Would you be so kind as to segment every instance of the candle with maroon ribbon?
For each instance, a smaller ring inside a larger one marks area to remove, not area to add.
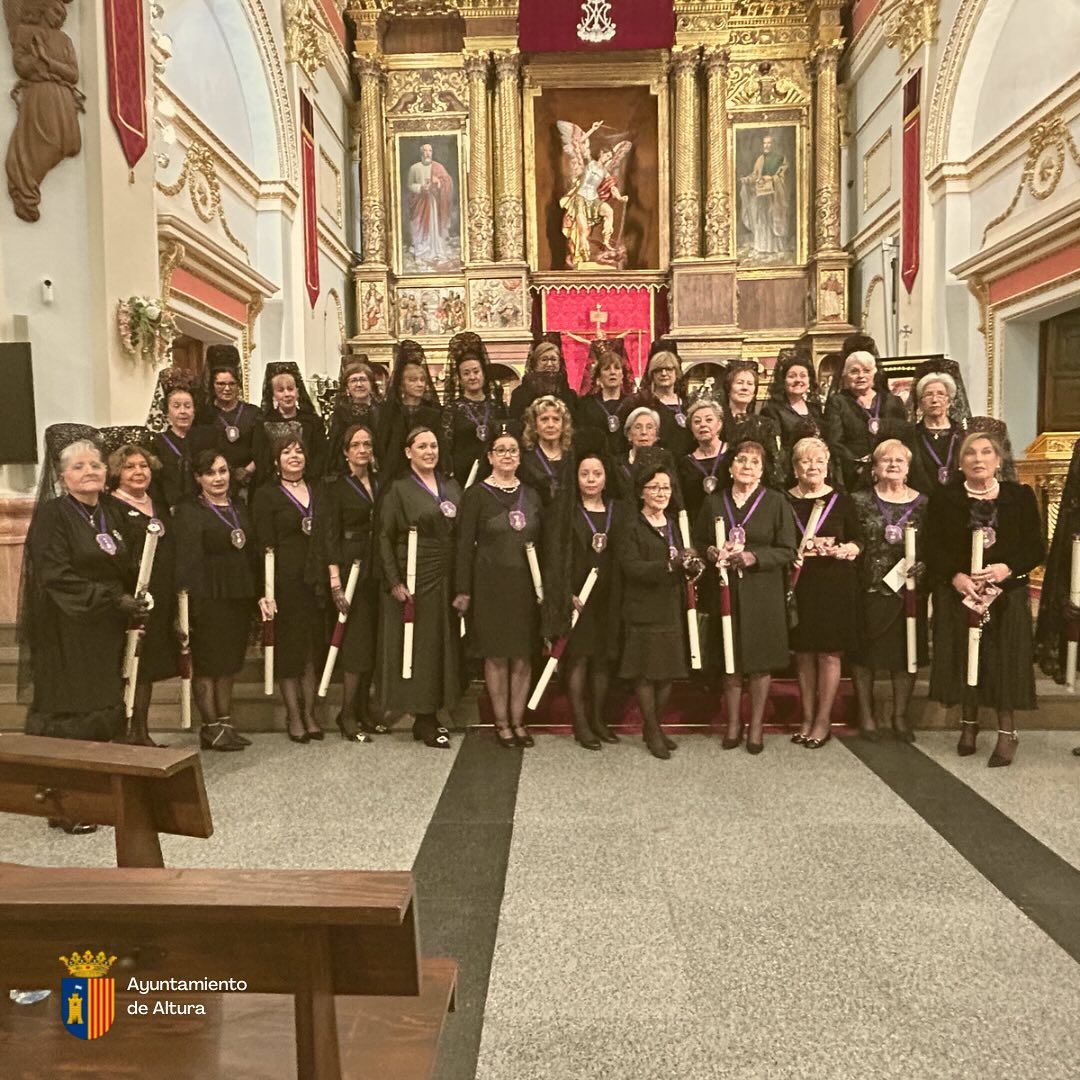
[[[1066,685],[1070,691],[1075,691],[1076,682],[1078,643],[1080,643],[1080,620],[1071,614],[1066,623]],[[1069,599],[1074,611],[1080,604],[1080,534],[1072,536],[1070,584]]]
[[[907,523],[904,528],[905,569],[906,573],[904,601],[906,635],[907,671],[914,675],[917,671],[917,604],[915,576],[912,571],[916,561],[916,526]]]
[[[330,644],[318,690],[318,697],[326,697],[338,654],[344,639],[346,624],[350,613],[339,612],[332,634]],[[351,606],[360,573],[360,560],[353,560],[346,583],[344,594],[351,611]]]
[[[968,645],[966,685],[970,687],[977,687],[980,646],[981,640],[983,613],[975,607],[968,607]],[[973,576],[984,569],[984,555],[985,533],[983,528],[977,527],[972,530],[971,576]]]
[[[415,621],[415,595],[417,571],[418,545],[418,530],[416,526],[411,526],[408,532],[406,562],[406,588],[409,595],[403,606],[402,616],[403,620],[403,637],[402,678],[407,680],[412,678]]]
[[[728,675],[735,674],[734,659],[733,622],[729,575],[724,561],[724,549],[727,541],[725,517],[715,518],[715,544],[719,553],[717,561],[720,589],[720,609],[725,671]]]
[[[264,618],[262,624],[262,643],[264,650],[264,694],[268,696],[273,694],[274,682],[274,615]],[[266,548],[264,555],[264,597],[271,605],[275,600],[275,553],[273,548]]]
[[[131,622],[127,631],[124,670],[126,682],[124,694],[125,715],[128,720],[132,719],[140,655],[140,646],[146,624],[146,616],[136,616]],[[147,525],[145,541],[142,552],[134,596],[138,601],[149,597],[149,587],[158,541],[164,530],[162,524],[153,518]]]
[[[698,670],[702,667],[699,630],[697,619],[697,593],[695,583],[688,579],[686,583],[686,609],[691,669]],[[680,536],[684,551],[690,548],[690,538],[688,516],[685,510],[680,510],[678,514],[678,520]]]
[[[178,594],[178,618],[179,662],[181,727],[185,729],[191,729],[192,662],[191,658],[190,635],[189,593],[182,589]]]
[[[557,639],[552,645],[543,671],[527,704],[527,708],[531,711],[536,710],[557,668],[569,639],[569,633]],[[598,578],[598,569],[592,566],[578,596],[582,608],[586,604]],[[571,634],[579,619],[580,613],[576,606],[571,614],[570,629]]]

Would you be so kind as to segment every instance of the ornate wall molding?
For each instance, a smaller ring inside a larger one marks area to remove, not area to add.
[[[338,325],[340,341],[343,345],[346,339],[346,329],[343,305],[340,296],[335,288],[330,288],[327,293],[326,305],[328,310],[332,300],[336,313],[336,320]]]
[[[936,41],[936,33],[939,22],[938,13],[938,0],[894,0],[879,13],[883,21],[884,35],[887,45],[897,49],[902,62],[923,45]]]
[[[728,104],[733,107],[787,106],[808,104],[812,95],[805,63],[793,61],[738,62],[730,65],[728,80]]]
[[[383,68],[376,58],[368,56],[356,56],[353,61],[353,70],[360,83],[360,115],[359,119],[360,141],[362,259],[365,264],[383,266],[387,256],[384,145],[382,108],[383,92]]]
[[[171,291],[172,274],[176,267],[181,264],[186,256],[186,248],[184,244],[175,238],[163,238],[160,243],[159,254],[159,272],[160,294],[164,302],[168,302]]]
[[[727,110],[729,58],[727,50],[715,47],[704,51],[704,65],[706,80],[706,122],[707,128],[705,166],[706,175],[705,189],[706,193],[704,229],[705,255],[710,258],[730,257],[731,250],[731,191],[734,185],[728,148],[730,133],[730,122]]]
[[[386,116],[448,114],[465,114],[469,112],[467,79],[465,71],[460,68],[444,69],[415,68],[404,70],[392,70],[387,74],[386,105]]]
[[[862,309],[860,315],[860,328],[865,330],[869,316],[874,292],[876,288],[885,284],[885,280],[882,275],[876,274],[871,278],[866,287]]]
[[[490,101],[488,87],[490,60],[487,52],[466,53],[463,71],[468,82],[469,116],[469,155],[467,221],[469,233],[469,247],[471,258],[478,262],[490,262],[494,260],[494,211],[491,186],[489,131]]]
[[[321,67],[325,66],[332,44],[332,33],[325,22],[325,18],[318,6],[310,0],[284,0],[283,13],[285,34],[284,39],[286,62],[297,63],[311,79]]]
[[[673,253],[675,258],[698,258],[701,253],[701,116],[697,79],[701,48],[696,46],[676,46],[671,52],[671,67],[675,113],[673,227]]]
[[[928,174],[946,159],[951,114],[959,77],[974,29],[987,0],[961,0],[942,54],[929,107],[922,110],[927,122],[923,167],[924,174]]]

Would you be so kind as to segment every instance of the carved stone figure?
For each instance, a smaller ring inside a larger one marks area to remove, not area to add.
[[[569,160],[570,187],[558,203],[564,211],[561,230],[567,241],[566,266],[572,269],[601,266],[623,269],[626,263],[626,250],[621,242],[622,224],[625,220],[628,197],[619,190],[622,167],[633,144],[627,139],[617,140],[601,149],[596,158],[592,158],[589,139],[603,124],[597,120],[586,133],[573,122],[556,121],[564,152]],[[593,259],[591,243],[593,229],[600,225],[601,252]],[[614,238],[616,201],[623,205],[618,239]]]
[[[14,68],[18,79],[11,93],[18,106],[18,118],[9,142],[6,160],[9,193],[18,216],[28,222],[38,221],[40,214],[40,184],[49,171],[65,158],[77,155],[82,149],[78,115],[83,109],[84,96],[76,86],[79,74],[75,50],[69,37],[61,30],[66,18],[66,0],[4,0],[4,9],[12,50]]]

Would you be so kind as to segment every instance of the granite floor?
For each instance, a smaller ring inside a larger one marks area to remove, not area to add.
[[[1075,732],[1026,732],[1012,769],[986,770],[992,737],[974,758],[955,758],[954,735],[922,733],[916,746],[834,742],[812,754],[773,734],[761,756],[722,751],[716,737],[687,736],[670,762],[654,761],[635,738],[590,754],[564,736],[540,735],[535,750],[503,751],[487,733],[472,732],[447,753],[425,750],[405,735],[383,736],[370,745],[346,745],[336,738],[298,748],[279,735],[263,735],[242,755],[203,755],[216,835],[209,841],[162,838],[166,862],[174,866],[414,868],[424,951],[455,956],[462,966],[458,1011],[447,1021],[438,1080],[713,1080],[743,1078],[1055,1080],[1080,1076],[1080,761],[1069,754]],[[107,866],[113,861],[111,832],[71,838],[29,819],[0,814],[0,861]]]

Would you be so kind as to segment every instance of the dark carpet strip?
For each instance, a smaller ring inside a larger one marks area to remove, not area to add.
[[[892,742],[870,743],[852,737],[842,740],[845,746],[892,789],[973,866],[1076,961],[1080,962],[1080,872],[939,764],[910,745]],[[993,742],[983,739],[979,749],[980,760],[985,759]],[[1028,779],[1020,775],[1015,781],[1022,784]]]
[[[475,1080],[488,985],[509,856],[523,751],[499,748],[490,733],[471,732],[465,736],[414,863],[422,954],[454,957],[460,965],[456,1009],[448,1018],[440,1046],[437,1080]]]

